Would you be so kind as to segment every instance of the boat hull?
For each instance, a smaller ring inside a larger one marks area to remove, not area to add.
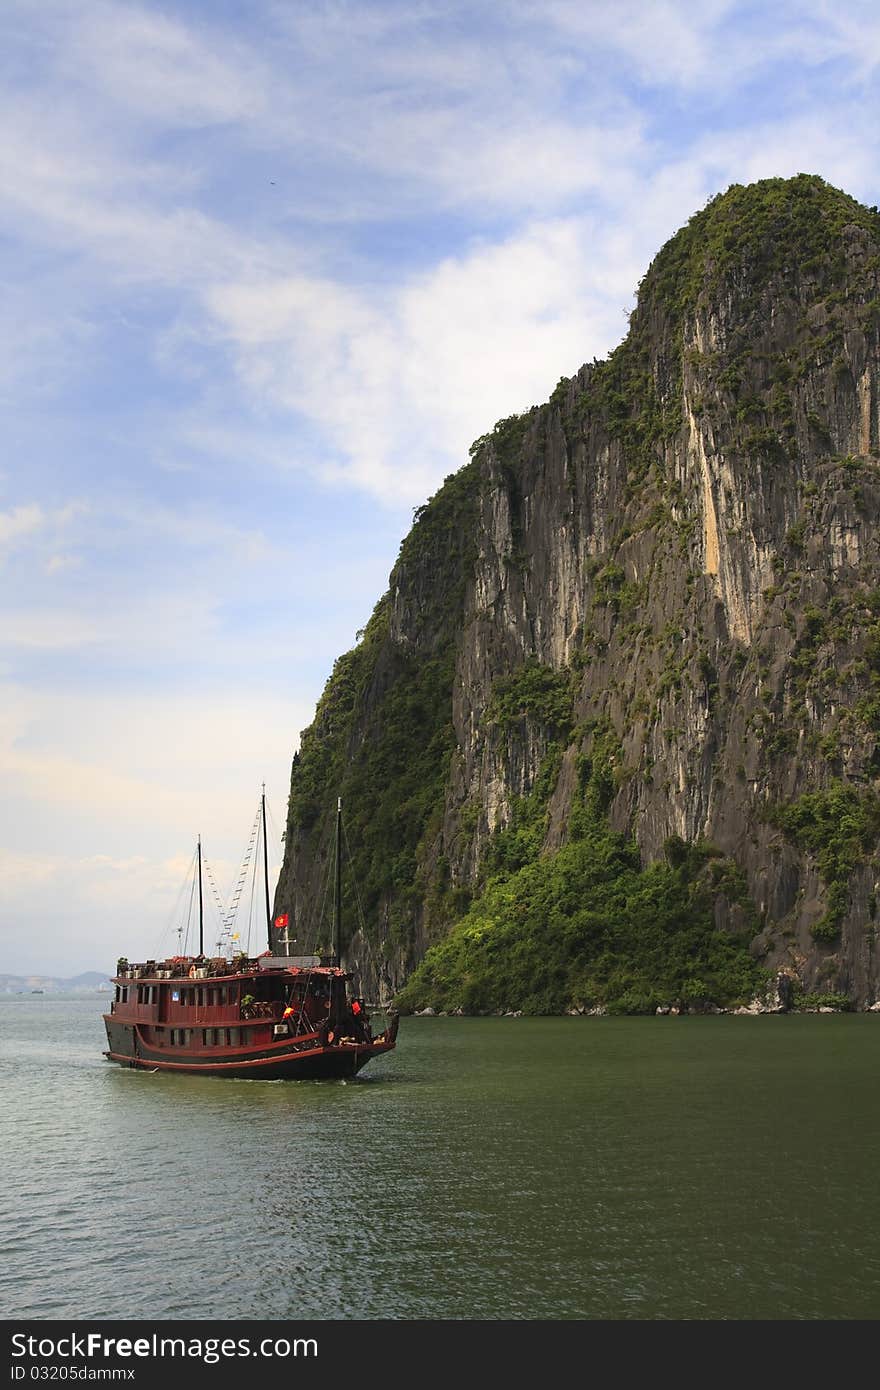
[[[104,1054],[107,1059],[129,1068],[254,1080],[297,1079],[301,1080],[342,1079],[356,1075],[372,1058],[395,1048],[394,1037],[383,1036],[372,1043],[298,1046],[288,1042],[233,1056],[209,1056],[195,1053],[185,1054],[177,1047],[172,1061],[166,1051],[147,1044],[136,1026],[127,1026],[105,1016],[109,1048]]]

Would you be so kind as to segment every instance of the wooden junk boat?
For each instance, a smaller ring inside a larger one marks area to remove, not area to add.
[[[266,872],[266,903],[270,948],[263,955],[207,958],[204,954],[200,845],[199,850],[199,954],[135,964],[120,959],[114,978],[115,997],[104,1019],[108,1042],[107,1059],[132,1068],[253,1079],[339,1079],[355,1075],[374,1057],[395,1048],[399,1017],[392,1013],[386,1030],[374,1037],[364,1001],[349,996],[350,975],[339,967],[341,900],[340,871],[341,803],[337,807],[335,956],[328,958],[272,954],[272,929],[287,928],[286,914],[272,923],[268,903],[268,876]],[[266,859],[265,794],[262,801],[264,864]]]

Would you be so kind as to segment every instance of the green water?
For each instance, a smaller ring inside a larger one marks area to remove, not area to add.
[[[134,1073],[101,1058],[100,999],[57,1001],[46,998],[0,1002],[0,1076],[13,1124],[3,1131],[6,1194],[17,1217],[0,1238],[0,1300],[6,1316],[196,1318],[874,1319],[880,1314],[880,1204],[878,1200],[880,1016],[569,1019],[403,1019],[397,1053],[374,1062],[355,1083],[238,1082]]]

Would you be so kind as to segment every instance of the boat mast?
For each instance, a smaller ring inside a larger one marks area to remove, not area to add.
[[[266,810],[265,783],[262,783],[262,822],[263,844],[265,901],[268,945],[271,951],[271,918],[269,896],[268,863],[266,826]]]
[[[341,849],[342,827],[341,797],[338,797],[337,810],[336,836],[335,879],[335,962],[337,966],[341,966]]]
[[[198,875],[199,897],[199,957],[203,956],[204,952],[203,947],[203,899],[202,876],[202,859],[200,835],[198,838]]]

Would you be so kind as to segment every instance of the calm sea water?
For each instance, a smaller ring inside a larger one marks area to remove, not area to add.
[[[0,1316],[8,1318],[250,1318],[827,1319],[880,1317],[880,1100],[880,1017],[588,1019],[403,1019],[397,1050],[348,1083],[242,1082],[133,1073],[103,1060],[102,998],[42,998],[0,1000],[0,1076],[3,1098],[3,1186],[11,1214],[0,1234]]]

